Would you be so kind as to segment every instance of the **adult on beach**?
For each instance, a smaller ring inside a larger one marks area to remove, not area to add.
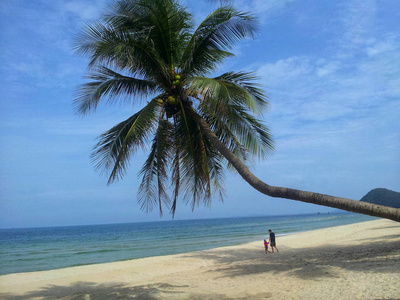
[[[269,231],[269,240],[272,251],[273,254],[274,252],[274,247],[278,253],[279,251],[276,246],[276,241],[275,234],[271,229],[267,230]]]

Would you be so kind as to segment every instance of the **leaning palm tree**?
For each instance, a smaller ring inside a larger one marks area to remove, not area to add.
[[[143,210],[151,211],[156,206],[161,214],[166,207],[174,215],[181,194],[193,208],[200,203],[209,204],[214,194],[222,198],[224,193],[223,184],[225,167],[234,168],[252,186],[266,195],[302,201],[400,221],[400,210],[321,194],[267,185],[252,174],[246,164],[254,156],[262,158],[273,149],[273,141],[268,129],[259,118],[265,111],[268,105],[266,96],[256,82],[257,77],[251,72],[228,72],[215,77],[207,77],[207,74],[213,73],[224,59],[233,56],[230,51],[235,43],[254,34],[255,30],[255,20],[251,15],[236,10],[229,6],[223,6],[210,13],[198,27],[194,28],[191,15],[175,0],[121,0],[114,3],[100,21],[87,24],[77,39],[77,52],[89,57],[89,81],[81,86],[76,101],[77,110],[83,114],[95,109],[101,99],[112,103],[122,100],[141,106],[139,111],[101,135],[92,155],[96,167],[109,173],[109,184],[125,175],[130,158],[138,150],[150,144],[150,153],[139,173],[142,179],[138,194],[138,200]]]

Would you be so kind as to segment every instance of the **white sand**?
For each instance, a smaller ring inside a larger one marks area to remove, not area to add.
[[[120,262],[93,265],[38,272],[13,274],[0,276],[0,299],[286,299],[336,299],[362,300],[373,299],[400,299],[400,223],[387,220],[372,221],[296,234],[277,238],[278,254],[265,254],[262,241],[242,245],[176,255],[149,258]]]

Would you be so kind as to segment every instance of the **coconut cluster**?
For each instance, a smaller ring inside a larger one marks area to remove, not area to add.
[[[180,81],[181,77],[180,75],[176,75],[175,78],[176,79],[172,82],[173,86],[177,87],[178,86],[179,86],[181,82]]]
[[[157,101],[160,105],[165,105],[165,108],[167,115],[168,118],[172,117],[175,114],[179,111],[180,111],[180,104],[179,106],[180,100],[176,95],[170,95],[166,94],[163,98],[158,98]],[[171,82],[172,84],[172,88],[175,89],[181,85],[181,76],[175,73],[175,69],[173,68],[172,67],[173,79]]]
[[[173,95],[169,95],[171,96],[168,96],[167,101],[168,104],[175,106],[179,104],[179,98]],[[177,74],[174,77],[174,81],[173,79],[172,84],[173,90],[181,84],[181,76]],[[173,75],[175,73],[174,69],[173,71]]]

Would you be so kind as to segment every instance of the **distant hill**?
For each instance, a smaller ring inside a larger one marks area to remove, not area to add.
[[[376,188],[367,193],[360,201],[362,201],[376,204],[383,205],[396,208],[400,208],[400,193],[383,188]]]

